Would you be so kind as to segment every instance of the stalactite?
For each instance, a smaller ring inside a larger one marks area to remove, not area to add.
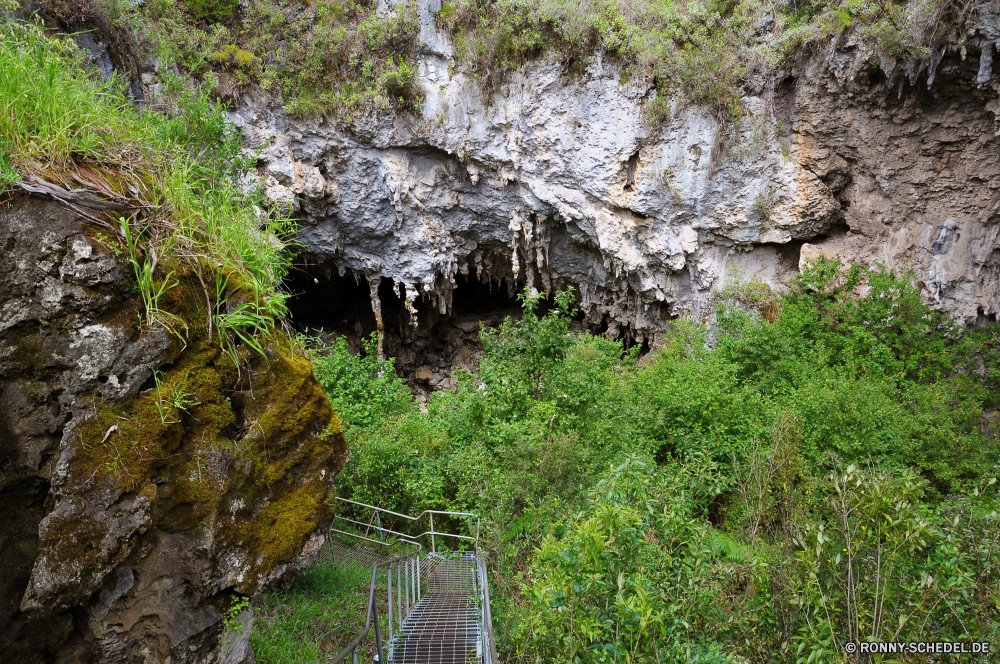
[[[377,337],[377,353],[380,360],[384,359],[383,343],[384,337],[384,331],[381,302],[378,295],[378,289],[381,282],[381,277],[377,276],[367,276],[370,290],[372,309],[376,319]]]
[[[990,41],[983,40],[981,46],[980,66],[977,77],[977,84],[980,89],[989,83],[992,73],[993,45]]]
[[[523,219],[518,211],[515,208],[510,214],[509,230],[511,231],[511,257],[512,269],[515,280],[520,278],[520,263],[518,253],[518,242],[523,226]]]
[[[927,89],[930,90],[936,77],[936,72],[944,53],[944,48],[942,48],[940,52],[937,48],[931,49],[929,60],[929,71],[927,85]]]

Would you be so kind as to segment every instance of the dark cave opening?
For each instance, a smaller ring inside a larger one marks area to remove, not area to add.
[[[458,274],[453,292],[450,313],[441,314],[434,299],[423,294],[415,299],[416,321],[412,321],[405,305],[405,286],[397,294],[391,281],[381,280],[377,290],[383,321],[383,346],[386,356],[395,358],[396,371],[419,397],[434,389],[446,389],[455,383],[454,374],[459,367],[473,368],[482,350],[478,337],[480,327],[497,327],[507,316],[518,317],[522,312],[515,290],[512,295],[505,281],[485,283],[472,274]],[[293,295],[288,302],[293,324],[299,330],[329,340],[344,336],[352,353],[361,352],[364,339],[377,331],[369,283],[365,277],[348,270],[342,275],[333,262],[306,260],[290,275],[285,284]]]
[[[507,317],[520,318],[523,307],[518,296],[525,284],[509,286],[506,280],[484,282],[471,273],[456,275],[449,313],[441,315],[435,297],[423,294],[415,299],[416,321],[412,321],[405,303],[405,287],[400,285],[398,294],[391,281],[382,279],[377,290],[383,324],[383,349],[386,356],[395,358],[396,372],[418,397],[426,397],[431,391],[447,389],[456,383],[456,372],[461,366],[473,370],[481,354],[480,327],[497,328]],[[344,337],[351,353],[361,353],[365,339],[378,331],[367,277],[347,269],[342,276],[334,262],[306,256],[285,281],[292,296],[288,302],[293,326],[301,332],[330,341]],[[584,311],[576,311],[569,331],[605,335],[610,329],[608,316],[601,316],[599,321],[588,321]],[[546,315],[552,307],[554,297],[551,293],[539,303],[538,315]],[[627,350],[639,340],[631,338],[624,328],[615,336],[623,341]],[[640,355],[650,352],[650,340],[642,337]]]
[[[353,273],[340,274],[336,266],[329,263],[299,265],[286,280],[287,289],[293,294],[288,303],[293,323],[301,330],[311,329],[366,336],[376,330],[376,320],[372,309],[369,284],[361,275],[357,279]]]

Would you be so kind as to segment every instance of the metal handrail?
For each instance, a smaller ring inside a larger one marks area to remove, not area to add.
[[[484,635],[486,642],[485,654],[488,654],[489,661],[484,664],[498,664],[499,661],[496,649],[496,643],[493,631],[491,604],[488,579],[488,575],[481,551],[477,549],[476,556],[481,578],[481,590],[482,594]]]
[[[336,533],[367,541],[373,543],[388,547],[394,546],[399,543],[416,546],[418,550],[422,550],[422,545],[417,542],[409,540],[404,538],[409,536],[403,536],[399,539],[389,542],[373,539],[354,533],[337,529],[331,527],[330,532]]]
[[[432,552],[436,550],[435,536],[443,536],[474,541],[478,546],[478,540],[480,529],[481,519],[477,514],[471,513],[431,510],[425,510],[416,516],[411,516],[375,506],[337,496],[335,500],[374,510],[378,513],[385,513],[415,522],[427,515],[430,519],[430,530],[414,535],[399,533],[393,530],[367,524],[338,515],[334,518],[395,535],[402,538],[411,538],[415,539],[430,535]],[[450,516],[476,517],[476,533],[475,537],[459,535],[434,530],[433,518],[434,514]]]
[[[376,634],[378,661],[382,664],[386,662],[383,650],[376,598],[376,589],[377,575],[379,568],[393,565],[417,554],[405,554],[389,560],[377,563],[373,566],[365,628],[360,635],[353,640],[330,664],[340,664],[358,648],[371,629],[373,615]]]
[[[478,522],[478,514],[470,513],[430,510],[425,510],[415,517],[399,513],[386,509],[337,496],[336,500],[360,506],[370,508],[385,513],[415,521],[422,517],[425,514],[437,514],[476,517]]]
[[[391,529],[376,526],[338,515],[334,518],[357,525],[376,530],[380,532],[396,535],[402,538],[415,538],[427,535],[438,535],[470,540],[477,541],[477,538],[473,537],[435,531],[426,531],[417,535],[400,533]]]
[[[415,517],[351,500],[337,497],[343,502],[374,510],[378,514],[383,512],[414,522],[428,514],[430,518],[430,530],[417,535],[409,535],[381,527],[380,517],[377,526],[346,517],[335,517],[349,523],[396,536],[391,543],[374,539],[358,534],[331,528],[329,532],[345,535],[385,546],[392,546],[399,543],[415,545],[418,551],[373,565],[368,609],[364,631],[347,646],[331,663],[336,664],[343,662],[353,653],[353,664],[358,663],[358,648],[370,632],[373,615],[379,664],[388,664],[383,646],[376,592],[379,568],[387,568],[389,656],[393,650],[393,623],[397,622],[401,635],[412,611],[421,600],[422,589],[420,553],[423,546],[415,540],[430,534],[432,551],[436,551],[434,543],[434,535],[448,536],[477,542],[474,552],[481,607],[480,642],[476,645],[483,664],[499,664],[493,628],[488,576],[482,553],[478,546],[480,519],[477,514],[434,510],[426,510]],[[435,531],[433,521],[433,514],[476,518],[476,536],[472,537]],[[394,598],[393,587],[394,565],[396,581]]]

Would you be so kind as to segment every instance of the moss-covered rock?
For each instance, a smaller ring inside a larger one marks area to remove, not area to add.
[[[0,240],[22,246],[32,269],[23,275],[7,256],[0,257],[0,307],[15,312],[14,324],[0,326],[0,429],[0,496],[7,512],[0,537],[0,562],[18,571],[0,585],[0,662],[39,662],[62,658],[108,662],[223,661],[221,616],[233,591],[248,595],[300,565],[303,548],[328,526],[333,517],[327,501],[347,453],[337,420],[307,360],[288,336],[278,333],[265,350],[266,357],[242,348],[239,369],[208,333],[204,296],[196,278],[182,275],[167,304],[187,325],[186,344],[162,331],[138,327],[123,267],[82,230],[76,217],[53,204],[23,197],[0,216]],[[60,294],[50,306],[42,290]],[[66,262],[84,277],[74,282]]]

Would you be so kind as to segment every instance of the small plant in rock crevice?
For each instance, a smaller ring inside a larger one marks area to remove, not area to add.
[[[250,619],[242,617],[244,612],[248,611],[250,607],[251,597],[233,595],[230,602],[230,606],[223,618],[223,623],[225,631],[225,638],[227,647],[231,647],[250,623]]]
[[[753,207],[760,215],[763,220],[766,228],[770,226],[770,216],[775,209],[780,198],[780,192],[774,187],[768,184],[763,190],[759,191],[755,197]]]
[[[189,407],[197,403],[196,394],[188,387],[188,380],[189,374],[187,374],[177,383],[166,385],[161,382],[162,372],[154,369],[153,373],[157,398],[156,407],[162,423],[167,424],[179,422],[180,413],[187,411]]]

